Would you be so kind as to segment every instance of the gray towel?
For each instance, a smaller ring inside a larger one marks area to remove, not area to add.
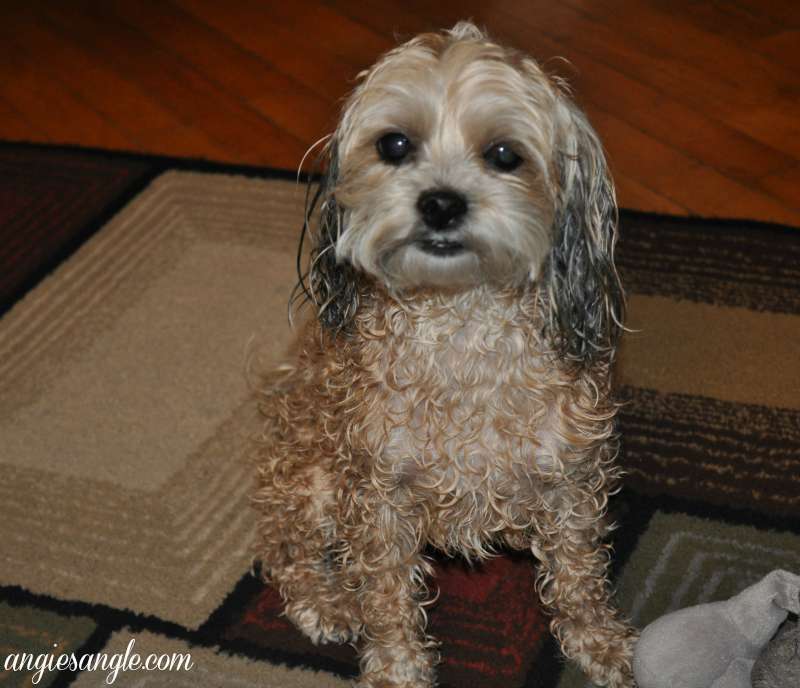
[[[639,688],[751,688],[751,671],[756,660],[791,612],[800,613],[800,576],[784,571],[776,570],[729,600],[690,607],[662,616],[645,628],[635,649],[634,672]],[[799,687],[800,681],[766,684],[770,688]],[[778,676],[780,670],[774,666]]]

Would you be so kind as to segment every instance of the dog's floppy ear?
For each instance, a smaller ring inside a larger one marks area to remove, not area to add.
[[[599,359],[612,357],[621,330],[624,311],[624,298],[613,255],[617,234],[617,211],[614,190],[600,142],[583,114],[564,98],[559,105],[556,163],[559,187],[552,247],[544,275],[546,312],[545,330],[560,355],[584,367]]]
[[[344,212],[336,202],[335,191],[339,169],[336,139],[332,139],[327,146],[328,165],[325,172],[318,181],[316,191],[308,194],[304,223],[297,258],[299,283],[293,296],[293,303],[301,292],[313,303],[322,327],[335,333],[346,329],[357,310],[359,297],[355,272],[349,263],[337,262],[335,249],[337,240],[343,231]],[[308,271],[302,272],[303,243],[307,236],[311,242]]]

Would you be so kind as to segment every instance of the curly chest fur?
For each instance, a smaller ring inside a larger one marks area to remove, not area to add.
[[[441,547],[481,551],[479,543],[509,525],[524,529],[551,485],[574,471],[570,457],[579,458],[588,435],[570,421],[569,409],[577,403],[575,385],[553,363],[533,321],[533,303],[482,289],[448,300],[438,297],[414,303],[402,311],[385,311],[370,324],[382,334],[368,340],[364,357],[373,378],[365,427],[374,451],[376,481],[388,492],[402,492],[414,502],[423,504],[433,517],[428,537]]]

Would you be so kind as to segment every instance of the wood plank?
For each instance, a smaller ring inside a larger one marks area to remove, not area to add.
[[[33,125],[30,120],[18,111],[11,103],[0,97],[0,140],[21,141],[35,141],[44,142],[49,140],[45,132]],[[0,53],[0,59],[2,59],[2,53]]]
[[[773,62],[782,64],[788,67],[795,72],[800,72],[800,30],[799,28],[785,30],[773,36],[758,41],[755,47],[760,53],[770,58]]]
[[[80,45],[55,31],[33,13],[24,11],[17,14],[13,28],[0,26],[0,35],[17,53],[22,52],[52,79],[61,83],[71,91],[80,95],[91,107],[111,121],[132,140],[144,145],[151,131],[160,137],[182,124],[172,113],[162,107],[146,92],[127,81],[83,49]],[[47,45],[46,53],[39,46]]]
[[[136,144],[110,122],[62,84],[51,78],[26,55],[16,50],[14,44],[0,39],[3,46],[0,56],[0,83],[2,87],[2,98],[13,105],[15,110],[36,129],[44,132],[49,142],[66,143],[81,141],[84,145],[111,148],[128,148]]]
[[[373,51],[366,51],[362,65],[355,65],[330,48],[329,44],[294,27],[280,24],[270,14],[269,4],[251,0],[226,4],[225,12],[220,12],[217,0],[177,0],[179,5],[244,48],[275,66],[279,71],[295,79],[322,97],[331,101],[337,101],[353,82],[358,71],[372,63]]]
[[[303,143],[280,129],[256,111],[159,47],[147,36],[125,25],[102,7],[89,1],[75,0],[69,7],[59,4],[45,4],[42,8],[47,19],[82,43],[98,59],[104,61],[142,89],[160,94],[163,106],[175,113],[183,123],[201,131],[212,141],[228,153],[228,158],[250,163],[268,163],[287,166],[297,165],[304,150]]]
[[[552,3],[546,13],[536,15],[538,21],[574,11],[581,41],[615,67],[640,79],[653,78],[658,88],[678,101],[707,111],[715,117],[766,144],[800,159],[800,138],[786,138],[790,130],[780,118],[773,122],[767,113],[778,114],[785,106],[784,95],[787,89],[800,90],[800,75],[758,54],[742,50],[740,45],[696,28],[683,18],[633,0],[569,0],[568,4]],[[613,18],[613,31],[602,23],[608,20],[609,12]],[[792,110],[792,117],[800,116],[796,101]],[[574,35],[561,34],[563,39],[574,43]],[[758,119],[751,113],[758,110]]]
[[[761,186],[769,191],[775,197],[781,199],[787,204],[796,208],[800,206],[800,163],[790,168],[768,176],[761,180]]]
[[[612,172],[616,190],[617,202],[620,208],[632,208],[649,212],[682,216],[689,214],[688,208],[658,193],[644,184],[638,179],[617,170]]]
[[[270,63],[241,47],[188,12],[175,4],[158,0],[141,0],[134,4],[125,0],[114,0],[106,4],[114,14],[128,25],[145,34],[162,49],[181,60],[225,90],[237,96],[282,130],[289,133],[307,146],[318,138],[335,117],[335,108],[329,100],[322,98],[299,82],[275,69]]]
[[[769,218],[773,221],[800,226],[800,208],[790,207],[777,200],[726,177],[718,172],[647,136],[612,114],[598,110],[590,110],[590,116],[607,139],[618,142],[610,158],[612,169],[624,170],[627,175],[632,170],[636,170],[636,177],[644,180],[655,189],[662,190],[666,197],[685,207],[693,214],[703,214],[718,217],[750,217],[754,211],[757,217]]]
[[[263,16],[275,25],[279,25],[307,37],[308,44],[320,47],[330,54],[343,59],[359,71],[368,67],[374,62],[376,56],[395,46],[395,41],[369,29],[360,23],[351,20],[321,3],[308,1],[301,3],[252,3],[264,12]]]
[[[757,42],[774,35],[783,29],[784,25],[765,13],[753,11],[753,7],[748,5],[740,5],[729,0],[651,0],[651,4],[660,11],[678,14],[689,21],[695,26],[707,32],[719,35],[739,43],[742,50],[752,50]]]
[[[566,4],[598,26],[613,15],[614,35],[646,53],[699,74],[713,88],[719,88],[728,103],[749,103],[754,94],[761,98],[768,97],[778,91],[781,83],[800,84],[800,76],[784,66],[772,64],[736,39],[725,36],[723,32],[713,32],[692,22],[691,18],[681,13],[671,12],[652,3],[643,3],[636,0],[565,0]],[[756,89],[756,94],[738,91],[745,85]],[[722,24],[723,19],[721,14],[717,21]]]
[[[767,16],[786,27],[794,29],[800,29],[800,5],[794,0],[763,0],[759,1],[751,0],[730,0],[736,5],[748,12],[762,14]]]

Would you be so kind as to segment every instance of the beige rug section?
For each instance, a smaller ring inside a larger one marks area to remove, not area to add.
[[[148,632],[133,633],[126,628],[112,636],[101,652],[111,657],[115,655],[139,655],[143,664],[149,655],[154,655],[163,662],[162,666],[167,667],[171,660],[173,669],[148,671],[141,670],[116,671],[112,685],[119,688],[347,688],[351,685],[349,681],[321,672],[257,662],[241,657],[224,654],[210,648],[191,647],[184,642],[165,638]],[[82,673],[74,684],[74,688],[107,688],[110,672],[101,670]],[[118,666],[121,660],[115,660]]]
[[[625,335],[620,358],[619,383],[658,390],[664,393],[677,393],[710,397],[724,401],[800,410],[800,316],[675,300],[664,297],[633,294],[629,296],[629,316],[625,325],[633,330]]]
[[[246,500],[252,477],[243,457],[245,441],[258,419],[246,402],[245,351],[253,336],[266,343],[267,356],[278,360],[291,341],[285,308],[294,277],[294,260],[304,189],[288,182],[254,180],[232,176],[169,172],[158,179],[75,255],[0,322],[0,458],[4,479],[0,485],[0,582],[67,599],[79,599],[153,615],[194,628],[204,621],[249,567],[253,518]]]

